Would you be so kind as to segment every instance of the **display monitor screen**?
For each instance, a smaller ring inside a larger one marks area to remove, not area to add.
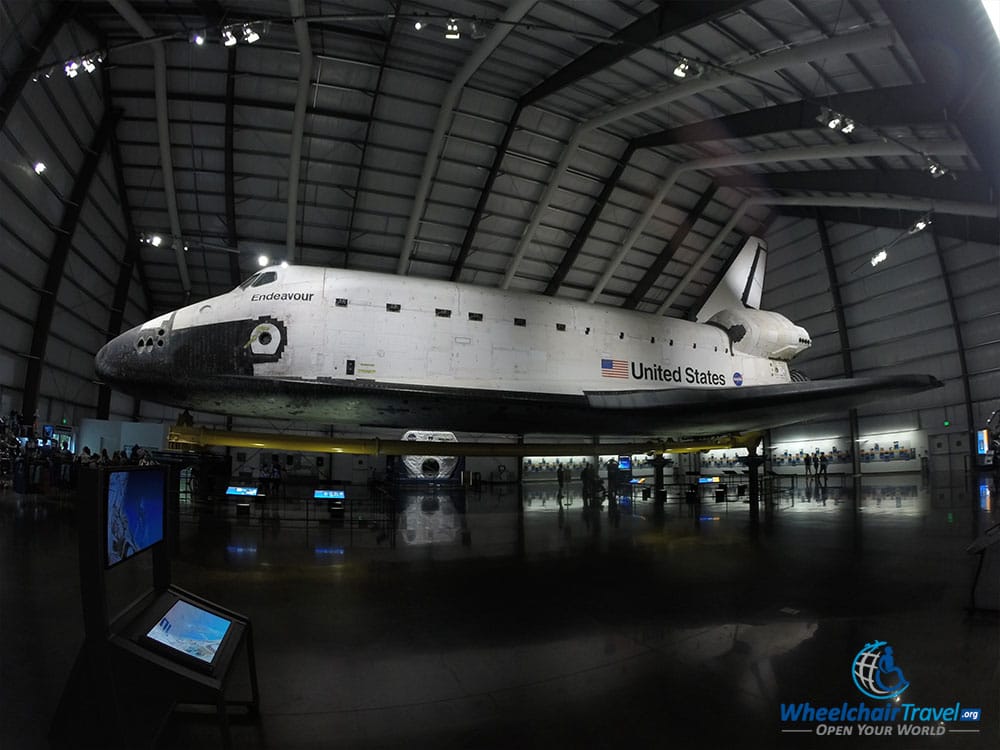
[[[314,492],[314,499],[337,499],[341,500],[345,499],[345,491],[342,489],[316,489]]]
[[[163,540],[164,533],[165,479],[162,468],[109,471],[107,476],[106,519],[106,534],[107,568],[115,565]]]
[[[228,486],[226,493],[227,495],[244,496],[257,496],[258,492],[258,486]]]
[[[618,468],[621,470],[630,470],[632,467],[631,460],[631,456],[618,456]]]
[[[699,477],[699,483],[703,484],[708,483],[719,483],[721,479],[717,476],[706,477],[702,476],[704,477]]]
[[[980,455],[987,455],[990,449],[990,444],[989,431],[986,429],[977,430],[977,453]]]
[[[231,621],[180,599],[173,605],[147,633],[147,637],[176,651],[187,655],[207,664],[211,664],[231,625]]]

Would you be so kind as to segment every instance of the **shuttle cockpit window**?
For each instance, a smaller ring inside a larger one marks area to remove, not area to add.
[[[259,274],[250,286],[255,288],[260,287],[273,282],[277,280],[277,273],[274,271],[266,271]]]
[[[251,286],[256,279],[260,276],[262,272],[259,272],[254,274],[249,277],[238,286],[238,289],[244,290]]]

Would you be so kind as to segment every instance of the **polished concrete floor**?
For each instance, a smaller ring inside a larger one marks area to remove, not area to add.
[[[834,478],[828,488],[803,483],[778,495],[754,529],[743,502],[687,504],[672,494],[662,514],[641,499],[587,510],[574,484],[560,498],[555,485],[500,486],[460,495],[419,491],[401,497],[395,518],[385,519],[360,502],[341,525],[310,503],[290,501],[254,506],[246,517],[232,508],[182,503],[174,582],[253,618],[261,696],[260,720],[234,722],[231,733],[237,748],[825,747],[830,746],[996,748],[1000,743],[1000,632],[996,613],[967,611],[977,560],[964,547],[998,521],[996,489],[974,477],[899,474],[865,479],[858,500]],[[0,497],[0,749],[45,747],[49,724],[82,638],[74,499],[16,495],[8,489]],[[979,707],[981,722],[903,722],[940,736],[878,736],[859,740],[817,735],[834,724],[781,722],[781,705],[808,702],[815,707],[868,702],[852,682],[851,667],[860,649],[877,639],[889,642],[909,684],[903,704]],[[173,717],[160,738],[159,748],[213,748],[221,743],[211,718],[183,713]]]

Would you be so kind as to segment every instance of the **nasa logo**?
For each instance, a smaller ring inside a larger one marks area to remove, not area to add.
[[[739,372],[735,372],[733,375],[733,381],[736,386],[741,386],[743,383],[743,375]]]

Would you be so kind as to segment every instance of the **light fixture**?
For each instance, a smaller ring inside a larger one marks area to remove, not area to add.
[[[196,32],[192,34],[190,41],[194,44],[198,46],[204,46],[205,38],[202,32]]]
[[[883,248],[871,258],[870,263],[872,267],[874,267],[885,261],[887,258],[887,251]]]
[[[920,232],[927,228],[932,222],[931,215],[926,214],[915,221],[908,229],[908,234],[915,234]]]
[[[474,18],[470,23],[470,35],[473,40],[481,40],[485,38],[486,34],[486,25]]]
[[[224,46],[229,47],[235,46],[237,44],[237,40],[229,27],[225,27],[222,31],[222,37]]]
[[[936,179],[948,174],[950,170],[946,168],[931,157],[926,157],[926,170],[932,177]]]
[[[39,161],[34,164],[33,169],[36,174],[41,175],[47,168],[44,162]]]
[[[251,24],[245,24],[243,27],[243,38],[246,43],[252,44],[260,39],[260,35]]]
[[[446,28],[445,39],[460,39],[461,34],[460,33],[458,23],[456,18],[450,18]]]
[[[288,268],[289,264],[287,260],[283,260],[280,264],[281,268]]]
[[[686,78],[691,68],[689,61],[682,58],[673,70],[673,75],[678,78]]]
[[[270,260],[267,255],[263,255],[258,256],[257,262],[260,267],[266,267],[270,264]]]
[[[81,61],[82,66],[87,73],[90,74],[94,72],[96,68],[96,65],[91,57],[83,57]]]
[[[848,134],[856,130],[857,124],[850,118],[827,107],[822,107],[820,113],[815,119],[822,125],[832,130],[838,130],[844,134]]]
[[[162,237],[159,235],[152,235],[149,239],[149,243],[155,247],[159,247],[162,243]]]
[[[67,77],[71,78],[75,78],[78,74],[79,69],[80,65],[76,60],[70,60],[65,63],[64,67],[64,71]]]

